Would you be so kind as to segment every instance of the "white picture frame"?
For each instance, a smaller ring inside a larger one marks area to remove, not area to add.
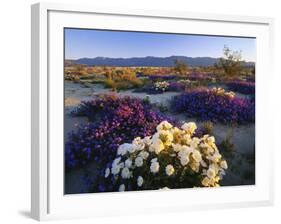
[[[138,10],[114,9],[103,9],[92,6],[87,6],[41,3],[32,5],[32,148],[31,152],[32,164],[31,175],[32,179],[31,188],[31,214],[34,219],[41,220],[121,215],[140,213],[147,213],[201,209],[271,205],[273,201],[273,148],[270,133],[262,130],[270,130],[271,116],[266,93],[270,88],[270,81],[273,56],[272,52],[273,46],[273,19],[269,18],[241,16],[207,14],[199,13]],[[64,195],[62,186],[63,182],[63,150],[61,146],[63,139],[62,135],[63,129],[63,97],[63,48],[62,27],[76,27],[135,30],[148,31],[162,31],[177,32],[184,27],[184,32],[202,34],[246,36],[253,36],[257,38],[256,121],[256,184],[252,186],[227,187],[212,189],[186,189],[167,191],[153,191],[73,195]],[[121,208],[126,205],[126,210]],[[185,25],[189,25],[187,29]]]

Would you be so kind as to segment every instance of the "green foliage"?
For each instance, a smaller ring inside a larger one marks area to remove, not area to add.
[[[144,103],[149,105],[150,103],[151,105],[150,97],[151,96],[147,95],[146,96],[143,100]]]
[[[116,86],[117,90],[126,90],[132,88],[132,86],[130,82],[126,80],[122,80],[118,81],[114,81],[116,82]]]
[[[236,76],[240,74],[242,70],[242,60],[241,51],[235,51],[229,50],[231,49],[226,46],[225,45],[223,51],[224,57],[220,58],[218,62],[215,65],[216,68],[223,71],[225,75],[232,76]]]
[[[165,111],[166,113],[169,109],[168,106],[167,106],[162,103],[159,105],[159,110],[164,113]]]
[[[143,86],[144,84],[145,83],[141,80],[137,78],[134,79],[130,81],[133,87],[135,88],[139,88]]]
[[[105,69],[104,67],[104,75],[107,79],[105,80],[104,84],[106,88],[111,88],[115,90],[124,90],[132,88],[138,88],[142,86],[143,86],[143,84],[142,80],[138,79],[136,76],[135,71],[130,68],[121,68],[123,69],[110,68],[106,67]]]
[[[111,79],[106,79],[108,80],[105,80],[104,84],[105,88],[110,88],[115,90],[117,86],[117,85],[115,81]]]
[[[226,139],[223,139],[219,146],[219,149],[223,151],[221,152],[229,153],[233,152],[235,148],[235,146],[233,142],[233,129],[230,129],[227,134],[225,138]]]
[[[103,84],[104,83],[104,79],[100,78],[94,78],[96,79],[92,79],[91,82],[93,84]]]
[[[175,60],[174,64],[175,62],[175,64],[174,68],[175,72],[180,73],[178,74],[183,75],[187,73],[188,69],[188,65],[181,61],[177,59],[178,60]]]
[[[204,134],[205,133],[211,135],[213,134],[213,129],[214,127],[213,122],[209,121],[205,121],[207,122],[204,122],[202,126]]]
[[[106,68],[104,68],[104,72],[105,70],[104,75],[108,80],[112,80],[114,75],[114,71],[112,71]]]
[[[117,80],[107,79],[104,83],[105,88],[112,88],[114,90],[126,90],[128,89],[141,87],[143,85],[142,81],[137,79],[131,80]]]

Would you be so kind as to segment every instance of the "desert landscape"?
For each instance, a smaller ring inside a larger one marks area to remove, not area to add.
[[[65,194],[141,190],[172,189],[177,188],[255,185],[255,62],[242,60],[243,53],[225,46],[220,49],[221,57],[215,58],[205,56],[199,57],[174,56],[164,57],[151,57],[111,58],[105,57],[70,59],[65,59],[64,77],[65,81],[65,124],[64,128],[65,146]]]

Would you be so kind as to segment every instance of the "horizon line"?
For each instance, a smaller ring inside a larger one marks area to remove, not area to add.
[[[196,58],[206,58],[219,59],[224,57],[219,57],[203,56],[196,56],[196,57],[180,55],[172,55],[170,56],[141,56],[125,57],[115,57],[101,56],[91,57],[87,57],[73,58],[64,58],[64,60],[72,60],[89,59],[101,58],[116,59],[124,59],[141,58],[146,58],[150,57],[155,58],[164,58],[175,57],[179,57]],[[249,62],[256,63],[255,60],[240,60],[243,62]]]

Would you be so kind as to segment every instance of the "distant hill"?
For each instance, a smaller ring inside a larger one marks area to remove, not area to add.
[[[66,66],[70,66],[74,64],[78,64],[74,61],[76,60],[71,60],[67,59],[67,61],[66,59],[64,65]]]
[[[193,67],[200,66],[210,66],[215,64],[218,60],[218,58],[206,57],[192,57],[180,56],[160,57],[156,57],[149,56],[145,57],[141,57],[123,58],[112,58],[104,57],[86,58],[82,58],[75,60],[66,60],[66,64],[82,64],[90,66],[111,66],[128,67],[133,66],[138,67],[142,66],[159,67],[169,67],[174,66],[174,64],[175,60],[179,60]],[[254,65],[254,63],[252,62],[245,62],[247,66]]]

